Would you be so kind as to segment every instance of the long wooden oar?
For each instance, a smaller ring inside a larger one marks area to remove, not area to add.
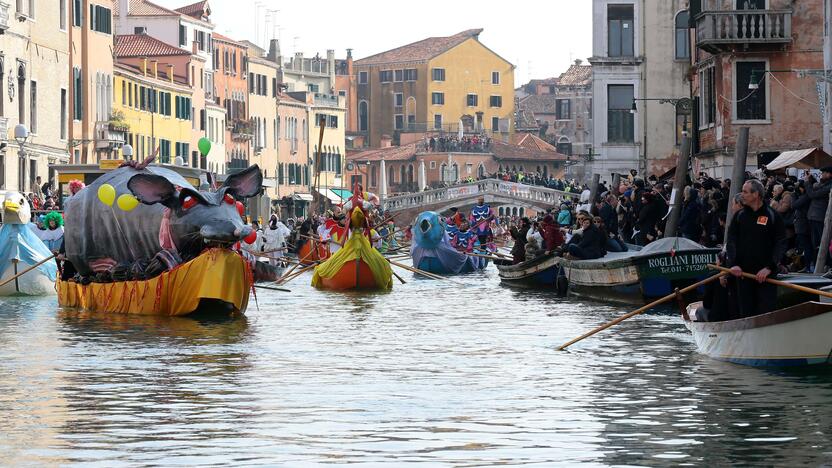
[[[480,254],[475,253],[471,252],[465,252],[465,254],[471,256],[475,257],[482,258],[494,261],[502,261],[506,259],[504,259],[499,257]]]
[[[297,271],[290,275],[290,274],[285,275],[281,278],[278,279],[274,284],[283,285],[295,278],[303,274],[304,273],[314,269],[318,265],[316,264],[306,267]]]
[[[772,284],[792,289],[806,293],[813,294],[829,298],[832,298],[832,292],[829,292],[794,284],[774,279],[766,278],[765,281]],[[731,273],[731,270],[717,265],[709,264],[708,267],[712,269],[720,271],[724,273]],[[744,272],[743,271],[742,277],[756,281],[756,275]]]
[[[417,268],[414,268],[398,262],[394,261],[388,259],[388,262],[395,266],[399,267],[432,279],[443,280],[451,282],[457,284],[463,285],[463,283],[458,282],[445,277],[424,271]]]
[[[4,286],[12,281],[13,281],[25,274],[35,269],[41,265],[54,258],[55,258],[56,254],[53,254],[48,257],[40,261],[27,269],[0,283],[0,287]]]
[[[291,292],[291,290],[286,289],[282,288],[278,288],[265,286],[255,284],[254,287],[261,289],[274,291],[287,292]]]
[[[644,306],[594,329],[593,330],[558,347],[558,350],[563,350],[575,343],[626,320],[636,315],[638,315],[654,307],[670,300],[674,298],[678,295],[686,293],[726,275],[726,272],[722,272],[693,284]]]

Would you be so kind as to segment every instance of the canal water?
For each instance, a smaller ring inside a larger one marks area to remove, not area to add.
[[[321,464],[467,466],[518,464],[542,466],[573,465],[580,462],[595,465],[818,465],[832,463],[832,374],[823,371],[793,372],[766,371],[717,362],[696,354],[692,340],[672,309],[641,316],[576,345],[568,352],[555,351],[556,346],[628,310],[622,307],[554,298],[554,294],[514,290],[501,286],[493,265],[487,271],[458,278],[465,286],[403,276],[407,283],[386,294],[339,294],[312,290],[307,275],[289,283],[292,293],[261,291],[244,319],[226,321],[93,315],[57,309],[54,299],[0,299],[0,464],[117,466],[230,464],[235,465],[309,466]]]

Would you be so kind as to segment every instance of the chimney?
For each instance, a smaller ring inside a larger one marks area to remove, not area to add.
[[[574,62],[576,66],[578,66],[582,65],[582,59],[576,59]]]
[[[330,86],[333,90],[332,94],[335,94],[334,90],[335,82],[335,76],[336,72],[335,67],[335,51],[331,49],[327,49],[327,69],[330,81]]]
[[[169,78],[170,82],[173,83],[174,81],[174,65],[172,64],[167,64],[167,71]]]
[[[292,70],[303,71],[303,52],[296,52],[295,55]]]
[[[347,59],[352,59],[352,50],[354,49],[348,48],[346,49],[347,55]]]
[[[153,75],[154,78],[158,79],[158,61],[154,60],[152,60],[151,63],[152,63]]]
[[[142,72],[144,76],[147,76],[147,70],[148,62],[147,58],[142,58]]]
[[[267,58],[269,60],[280,65],[280,60],[281,54],[279,41],[276,39],[271,39],[270,42]]]
[[[380,147],[383,148],[388,148],[392,146],[392,138],[388,135],[384,134],[381,138],[380,143]]]
[[[130,0],[118,0],[119,12],[117,26],[117,33],[124,34],[128,34],[128,16],[130,13]]]

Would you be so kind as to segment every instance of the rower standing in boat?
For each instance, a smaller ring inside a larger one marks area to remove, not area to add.
[[[734,276],[741,278],[744,271],[756,275],[757,282],[746,279],[737,279],[737,299],[741,316],[748,317],[772,311],[776,303],[776,286],[766,282],[765,279],[776,274],[779,262],[786,250],[787,244],[784,224],[782,219],[771,207],[764,204],[765,188],[758,180],[749,180],[742,186],[742,200],[744,208],[734,214],[729,230],[726,248],[726,266],[730,268]]]
[[[485,201],[482,196],[478,198],[477,206],[472,208],[469,222],[478,238],[480,245],[485,245],[488,241],[489,237],[493,237],[493,233],[490,226],[490,221],[496,219],[494,211]]]

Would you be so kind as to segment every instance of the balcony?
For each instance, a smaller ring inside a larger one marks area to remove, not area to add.
[[[252,126],[250,122],[244,121],[236,121],[233,125],[231,132],[231,136],[233,141],[249,141],[253,139],[253,135]]]
[[[95,147],[98,149],[112,149],[119,148],[125,144],[127,132],[129,131],[129,127],[121,121],[112,120],[108,121],[100,121],[96,122],[94,131],[95,139]]]
[[[0,34],[3,34],[10,27],[9,22],[9,13],[10,5],[1,1],[0,2]]]
[[[337,95],[326,94],[320,93],[313,93],[313,104],[318,106],[339,107],[339,99]]]
[[[7,142],[8,136],[8,118],[2,117],[0,117],[0,142]]]
[[[792,40],[792,10],[723,10],[705,9],[705,6],[713,2],[704,1],[703,10],[696,18],[696,46],[710,53],[730,51],[738,47],[760,50],[789,44]]]

